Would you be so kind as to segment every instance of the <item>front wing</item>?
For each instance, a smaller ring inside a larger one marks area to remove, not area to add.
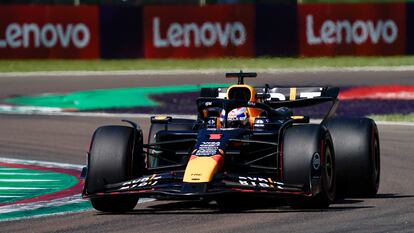
[[[102,192],[94,193],[88,193],[86,189],[83,192],[83,198],[95,198],[110,195],[136,195],[142,197],[150,197],[165,196],[173,198],[177,198],[188,199],[204,197],[211,197],[235,193],[247,193],[260,195],[277,196],[283,197],[286,196],[311,196],[313,195],[309,188],[302,184],[287,184],[275,181],[271,178],[267,177],[253,176],[249,175],[229,174],[224,173],[215,175],[211,183],[189,183],[183,182],[184,171],[175,171],[172,172],[148,175],[133,180],[112,184],[107,184]]]

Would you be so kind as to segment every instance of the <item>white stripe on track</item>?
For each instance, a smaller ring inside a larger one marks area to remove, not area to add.
[[[87,201],[82,199],[81,198],[80,194],[79,194],[71,196],[62,198],[49,201],[42,201],[30,203],[17,204],[2,206],[4,207],[0,207],[0,214],[12,212],[28,210],[32,210],[40,208],[50,207],[55,206],[59,206],[69,204],[82,202]]]
[[[0,214],[8,213],[12,212],[30,210],[35,210],[40,208],[60,206],[63,205],[80,203],[88,200],[82,199],[81,194],[77,194],[72,196],[71,196],[53,200],[44,201],[40,201],[32,203],[25,203],[8,205],[0,207]],[[79,170],[82,169],[83,165],[77,165],[64,163],[46,162],[44,161],[26,160],[7,158],[0,157],[0,162],[9,163],[13,163],[31,165],[37,165],[47,167],[54,167]],[[59,213],[45,214],[35,216],[27,217],[30,218],[36,218],[44,216],[60,215],[79,212],[83,212],[86,210],[76,210],[74,211],[68,211]],[[151,201],[156,200],[151,198],[141,198],[138,203],[142,203]],[[0,198],[9,198],[20,197],[18,196],[5,196],[0,196]],[[0,187],[0,191],[2,189],[17,189],[14,187]],[[4,219],[0,221],[8,221],[21,219],[23,218],[17,218],[15,219]],[[19,189],[36,189],[34,188],[30,188],[22,187]],[[14,171],[17,169],[10,169],[10,171]]]
[[[31,187],[0,187],[0,190],[42,190],[47,189],[49,188],[45,188]]]
[[[401,122],[385,121],[377,121],[375,122],[377,125],[394,126],[414,126],[414,122]]]
[[[140,76],[147,75],[145,76],[154,75],[162,76],[177,75],[185,75],[208,74],[214,74],[223,75],[225,72],[234,71],[234,69],[226,68],[228,69],[186,69],[164,70],[134,70],[112,71],[48,71],[26,72],[0,72],[0,77],[21,77],[44,76],[60,78],[61,77],[68,78],[72,77],[87,76],[101,77],[110,76]],[[376,66],[354,67],[315,67],[301,68],[297,67],[287,68],[243,68],[247,71],[251,70],[258,73],[279,74],[289,73],[310,72],[366,72],[395,72],[414,71],[414,66]]]
[[[0,179],[0,182],[56,182],[60,180],[55,180],[39,179]]]
[[[61,108],[53,107],[46,107],[28,106],[18,106],[4,105],[0,105],[0,113],[6,113],[10,112],[14,113],[25,112],[30,112],[34,113],[39,112],[43,112],[47,113],[52,112],[50,113],[57,112],[61,112],[62,110]]]
[[[0,157],[0,162],[9,163],[19,164],[30,165],[34,165],[41,166],[49,168],[61,168],[66,169],[83,170],[81,169],[85,166],[83,165],[79,165],[63,163],[51,162],[42,161],[32,160],[26,160],[10,158],[5,158],[7,157],[11,157],[13,156],[2,155],[0,156],[6,156],[4,157]],[[15,169],[19,169],[23,170],[21,168],[17,168]],[[2,170],[1,167],[0,170]]]
[[[9,172],[0,172],[0,176],[4,175],[23,176],[33,176],[46,175],[50,175],[47,173],[25,173]]]
[[[51,200],[17,204],[6,205],[0,207],[0,214],[29,210],[34,210],[42,208],[53,207],[57,207],[62,205],[79,203],[87,201],[87,200],[82,199],[80,194],[72,196]],[[26,160],[7,158],[0,157],[0,162],[9,163],[29,165],[34,165],[46,167],[62,168],[67,169],[81,170],[82,165],[77,165],[71,164],[50,162],[30,160]],[[81,212],[86,211],[83,209],[81,210],[69,211],[59,212],[61,213],[43,214],[35,216],[17,218],[5,219],[0,220],[0,222],[5,221],[9,221],[22,219],[27,218],[36,218],[44,216],[57,215],[62,215],[72,213]],[[18,187],[0,187],[0,190],[22,190],[43,189],[47,188],[40,188]],[[11,174],[6,171],[10,171],[21,175],[25,173],[19,173],[15,170],[24,170],[20,168],[16,168],[8,169],[0,169],[0,171],[3,171],[2,174]],[[16,198],[20,196],[4,195],[0,197],[1,198]],[[43,173],[38,173],[36,174],[43,175]]]

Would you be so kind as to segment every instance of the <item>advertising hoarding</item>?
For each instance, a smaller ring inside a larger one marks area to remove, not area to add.
[[[300,56],[325,56],[348,55],[400,55],[405,54],[406,24],[405,21],[405,3],[381,4],[302,4],[298,6],[299,52]]]
[[[42,58],[75,58],[88,59],[99,58],[99,45],[98,8],[93,6],[82,6],[78,7],[66,6],[34,6],[26,5],[16,6],[0,6],[0,59]]]
[[[201,7],[197,6],[149,6],[144,8],[144,54],[145,58],[199,58],[222,57],[255,57],[254,41],[255,35],[254,27],[255,17],[255,9],[253,5],[210,5]]]

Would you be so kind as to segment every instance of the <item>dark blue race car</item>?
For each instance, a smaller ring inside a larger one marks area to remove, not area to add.
[[[214,88],[202,89],[201,96],[196,102],[198,111],[196,120],[157,116],[151,118],[148,144],[143,144],[143,133],[139,126],[128,120],[129,126],[121,126],[115,125],[99,127],[93,135],[88,158],[88,164],[84,171],[86,179],[82,197],[89,198],[95,209],[106,212],[122,212],[132,210],[140,197],[147,197],[179,199],[204,199],[217,201],[219,207],[243,206],[245,200],[262,198],[262,196],[287,199],[290,206],[302,208],[328,208],[335,200],[337,196],[374,196],[378,191],[380,175],[380,160],[379,139],[377,127],[373,120],[366,118],[333,118],[338,102],[337,96],[340,89],[331,87],[274,87],[267,85],[260,87],[253,87],[244,83],[244,78],[256,77],[256,73],[240,73],[226,73],[227,77],[238,78],[238,84],[225,88]],[[330,104],[325,117],[319,123],[310,123],[309,116],[298,116],[293,114],[293,109],[313,106],[318,104]]]

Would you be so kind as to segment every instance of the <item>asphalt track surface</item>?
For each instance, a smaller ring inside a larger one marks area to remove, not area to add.
[[[368,199],[358,198],[341,200],[326,210],[295,210],[276,202],[269,202],[267,205],[232,213],[220,213],[214,204],[184,201],[159,201],[140,204],[132,212],[118,215],[110,214],[102,214],[94,211],[0,223],[0,232],[289,232],[414,232],[414,139],[414,126],[379,126],[381,145],[381,182],[378,197]],[[85,152],[94,129],[105,124],[121,124],[120,119],[116,118],[91,117],[0,115],[0,154],[5,157],[81,164],[85,164]],[[220,83],[224,80],[221,75],[197,75],[151,76],[145,77],[131,75],[116,77],[0,77],[0,98],[13,96],[37,94],[47,92],[65,92],[101,88],[209,83]],[[414,72],[340,72],[306,73],[302,72],[277,75],[264,74],[252,83],[257,84],[266,82],[283,85],[331,85],[358,86],[362,85],[399,84],[414,85]],[[148,119],[130,119],[137,121],[146,133],[149,126]]]

